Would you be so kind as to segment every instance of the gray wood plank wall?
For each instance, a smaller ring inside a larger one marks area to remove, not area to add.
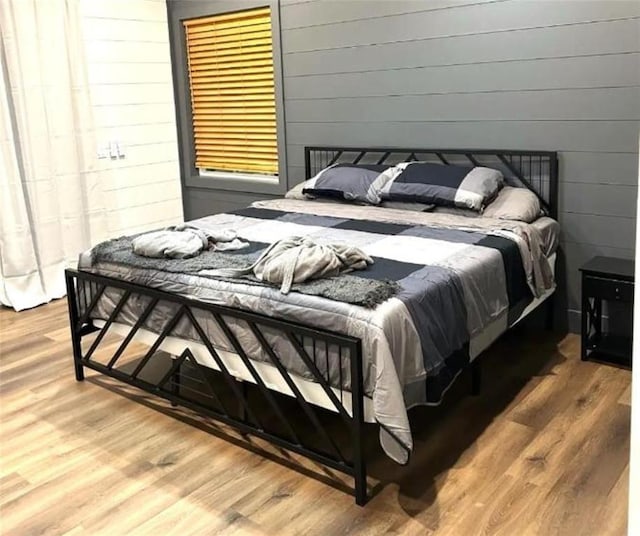
[[[609,0],[484,0],[281,0],[280,12],[287,143],[287,179],[289,187],[303,179],[303,146],[310,145],[426,146],[556,150],[560,152],[560,220],[562,228],[561,318],[573,330],[579,329],[579,266],[593,254],[633,257],[638,170],[638,132],[640,124],[640,2]],[[235,208],[265,195],[185,189],[185,213],[188,218]]]

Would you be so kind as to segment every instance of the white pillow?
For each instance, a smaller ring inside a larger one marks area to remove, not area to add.
[[[493,201],[487,205],[481,214],[472,210],[454,207],[436,207],[432,212],[439,213],[443,213],[474,218],[481,217],[518,221],[529,223],[534,221],[543,215],[539,199],[535,193],[525,187],[518,187],[504,186]]]
[[[285,198],[289,199],[300,200],[305,200],[312,199],[313,197],[305,194],[301,191],[305,188],[306,180],[296,185],[292,188],[285,194]]]
[[[490,218],[521,221],[528,223],[532,222],[542,215],[540,201],[537,195],[529,189],[505,186],[498,194],[496,198],[484,209],[482,216]]]

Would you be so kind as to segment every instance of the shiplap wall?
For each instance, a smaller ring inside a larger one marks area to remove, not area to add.
[[[409,146],[556,150],[560,152],[560,220],[563,228],[560,291],[561,312],[573,330],[579,329],[579,266],[592,255],[601,254],[630,257],[634,254],[638,135],[640,120],[640,2],[633,0],[499,0],[495,1],[435,0],[282,0],[280,9],[289,187],[303,179],[303,146],[313,145]],[[225,193],[200,189],[185,191],[185,209],[189,217],[234,208],[261,196],[248,193]]]
[[[98,143],[120,140],[124,146],[125,159],[97,159],[97,146],[95,165],[104,179],[105,203],[107,207],[109,232],[111,236],[133,233],[182,221],[182,204],[170,54],[165,0],[81,0],[81,14],[88,66],[88,75]]]

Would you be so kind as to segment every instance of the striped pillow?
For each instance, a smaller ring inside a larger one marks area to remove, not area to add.
[[[485,206],[493,200],[504,183],[503,175],[499,170],[483,167],[471,167],[435,164],[424,162],[404,162],[385,172],[392,178],[383,184],[379,196],[384,200],[426,203],[431,203],[437,206],[454,206],[481,212]]]
[[[309,196],[331,198],[377,205],[381,200],[379,196],[380,189],[390,178],[384,173],[393,166],[375,165],[335,164],[324,169],[315,176],[304,183],[302,193]]]

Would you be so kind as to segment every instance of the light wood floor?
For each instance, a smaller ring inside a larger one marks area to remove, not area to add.
[[[169,405],[117,385],[88,370],[86,382],[75,383],[63,300],[19,314],[0,309],[1,446],[0,475],[0,533],[8,535],[49,534],[79,535],[170,534],[294,534],[545,535],[614,535],[626,533],[630,406],[630,372],[578,360],[579,339],[573,335],[557,341],[549,333],[519,331],[508,335],[486,356],[483,393],[475,398],[467,395],[467,383],[462,377],[441,408],[419,408],[411,413],[416,451],[410,464],[403,468],[386,459],[376,444],[376,429],[368,430],[367,441],[374,453],[369,469],[376,496],[362,509],[315,465],[292,456],[287,460],[275,449],[253,439],[250,451],[233,431],[217,426],[216,436],[189,425],[187,413],[178,421],[165,414]],[[270,453],[268,459],[254,451],[263,447]],[[300,464],[304,472],[290,467]]]

